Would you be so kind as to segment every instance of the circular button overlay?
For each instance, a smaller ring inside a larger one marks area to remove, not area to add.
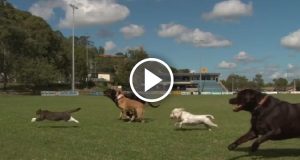
[[[174,83],[174,79],[173,74],[169,66],[163,61],[159,59],[153,58],[148,58],[138,62],[133,68],[131,71],[129,80],[131,89],[136,96],[142,100],[143,100],[147,102],[155,102],[160,101],[166,97],[168,96],[168,95],[171,91]]]

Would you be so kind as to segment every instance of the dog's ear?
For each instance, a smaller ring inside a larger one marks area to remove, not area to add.
[[[120,89],[117,90],[117,95],[123,94],[123,91]]]
[[[183,111],[186,109],[184,108],[178,108],[178,110]]]
[[[177,119],[181,119],[182,113],[183,110],[178,110],[175,114],[174,112],[174,117]],[[180,109],[181,109],[181,108],[180,107]]]

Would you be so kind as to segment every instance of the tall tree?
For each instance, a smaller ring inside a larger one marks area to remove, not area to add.
[[[100,46],[98,50],[98,54],[103,55],[105,52],[105,48],[101,46]]]
[[[273,79],[274,84],[275,86],[275,90],[282,91],[286,91],[288,83],[287,79],[283,78],[276,78],[278,79]]]
[[[22,67],[19,69],[18,70],[18,80],[28,85],[34,85],[34,87],[39,87],[48,85],[54,81],[57,80],[58,77],[56,67],[48,63],[47,59],[38,59],[38,60],[30,58],[25,58],[23,59],[18,61],[18,63],[20,63]]]
[[[233,91],[244,89],[249,87],[249,83],[248,79],[244,76],[241,76],[236,74],[232,74],[228,76],[224,84],[228,90]]]
[[[255,89],[261,90],[261,89],[264,85],[264,81],[261,74],[256,74],[253,80],[253,81],[255,85]]]
[[[114,67],[116,71],[115,73],[116,75],[115,82],[120,85],[121,85],[126,88],[130,87],[129,86],[129,78],[130,72],[136,63],[137,63],[141,60],[148,58],[148,54],[141,46],[140,48],[134,49],[129,49],[126,55],[129,57],[124,57],[124,61],[123,59],[122,63],[117,63]]]

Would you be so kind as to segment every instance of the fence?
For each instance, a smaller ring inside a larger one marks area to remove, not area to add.
[[[79,92],[77,91],[41,91],[41,96],[78,96],[79,94]]]

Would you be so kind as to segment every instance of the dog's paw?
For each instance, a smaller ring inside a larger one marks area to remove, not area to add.
[[[229,148],[227,149],[231,151],[232,150],[236,149],[238,145],[235,143],[230,144],[227,148]]]
[[[31,122],[35,122],[36,120],[36,118],[32,118],[31,121]]]
[[[252,152],[256,152],[259,147],[259,143],[255,142],[254,142],[251,147],[250,151]]]

